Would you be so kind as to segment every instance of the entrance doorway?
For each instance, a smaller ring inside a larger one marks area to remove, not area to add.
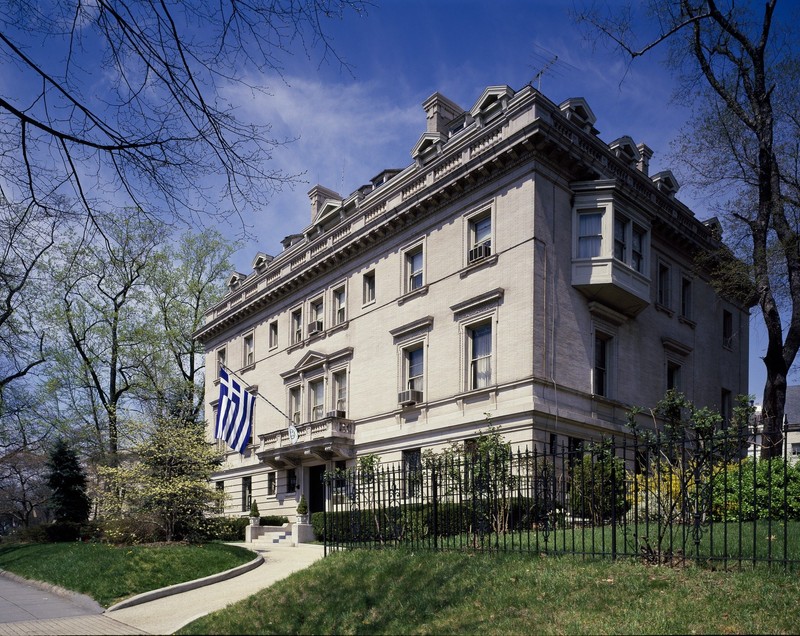
[[[324,511],[325,503],[325,489],[323,480],[326,469],[326,465],[319,465],[309,467],[309,495],[308,500],[309,514]]]

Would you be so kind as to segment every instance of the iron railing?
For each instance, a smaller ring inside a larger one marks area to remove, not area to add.
[[[703,439],[696,435],[679,438],[655,435],[607,441],[577,449],[574,445],[515,450],[503,445],[483,453],[470,449],[422,458],[422,462],[382,463],[365,470],[349,470],[324,476],[328,507],[315,520],[323,534],[326,550],[409,546],[415,549],[525,551],[540,554],[572,554],[606,558],[637,557],[655,563],[698,562],[724,567],[770,563],[792,568],[800,564],[800,465],[794,466],[784,444],[782,457],[770,460],[754,457],[751,434],[728,432]]]

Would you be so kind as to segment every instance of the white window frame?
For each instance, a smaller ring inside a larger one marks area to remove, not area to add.
[[[494,233],[495,223],[493,206],[481,206],[478,211],[465,216],[466,226],[466,245],[465,258],[468,265],[479,261],[489,257],[494,253]],[[488,234],[481,236],[479,233],[479,226],[486,221],[489,225]],[[480,254],[475,253],[479,248],[483,248]]]
[[[401,382],[400,391],[421,391],[425,396],[425,377],[426,355],[426,342],[423,340],[416,340],[416,341],[404,343],[401,348]],[[412,355],[420,351],[422,368],[421,373],[412,376]]]
[[[290,313],[290,324],[291,344],[298,344],[303,342],[303,312],[302,307],[295,307]]]
[[[323,296],[318,296],[309,302],[308,318],[309,322],[309,334],[312,330],[312,325],[316,325],[316,332],[322,332],[325,328],[325,305]]]
[[[604,238],[603,234],[606,211],[604,208],[587,208],[577,210],[576,222],[577,224],[575,233],[576,239],[576,250],[575,254],[577,259],[590,259],[599,258],[604,255]],[[588,232],[583,233],[581,229],[581,218],[589,216],[595,216],[599,217],[599,232]],[[594,241],[599,240],[596,249],[586,250],[582,249],[584,245],[594,245]]]
[[[308,380],[308,405],[309,421],[317,421],[325,417],[325,380],[324,376],[319,376]]]
[[[215,376],[218,380],[220,376],[219,372],[222,365],[227,365],[227,353],[226,346],[222,346],[217,348],[215,356],[216,366],[215,372]]]
[[[251,331],[243,335],[242,346],[243,357],[242,362],[242,367],[245,368],[255,365],[255,338],[254,331]]]
[[[479,390],[488,388],[496,384],[494,364],[495,340],[496,338],[493,317],[476,322],[472,322],[466,326],[466,337],[468,369],[467,372],[467,390]],[[489,337],[490,349],[488,355],[480,356],[475,353],[475,331],[489,328]],[[482,360],[488,360],[488,381],[484,384],[478,382],[478,366]]]
[[[376,274],[374,269],[367,272],[365,272],[362,277],[362,305],[365,306],[372,304],[376,302]]]
[[[333,288],[331,294],[331,304],[333,317],[332,324],[335,325],[340,325],[347,321],[347,292],[345,283]]]
[[[333,390],[334,410],[344,412],[346,418],[348,410],[348,386],[347,369],[341,369],[332,372],[332,382]]]
[[[425,268],[425,247],[423,242],[419,242],[414,245],[407,248],[403,251],[403,261],[404,293],[411,293],[424,288],[426,283]]]
[[[287,398],[288,404],[288,410],[291,419],[294,424],[297,425],[301,424],[303,420],[302,407],[302,386],[300,384],[288,387],[288,394]]]
[[[672,277],[673,279],[672,267],[669,263],[659,258],[657,265],[656,280],[656,300],[657,304],[667,309],[672,310]]]
[[[279,329],[278,320],[274,320],[269,323],[268,329],[269,349],[274,349],[278,347]]]

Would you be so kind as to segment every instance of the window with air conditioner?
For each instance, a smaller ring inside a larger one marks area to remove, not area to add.
[[[333,384],[335,395],[335,402],[334,417],[347,417],[347,372],[343,370],[333,374]]]
[[[314,300],[310,303],[308,331],[309,336],[322,332],[324,329],[324,304],[322,298]]]
[[[403,350],[403,389],[399,395],[399,402],[404,405],[412,405],[423,401],[424,371],[424,347],[420,344]]]
[[[468,231],[469,235],[467,259],[468,263],[476,262],[490,256],[492,252],[492,218],[490,212],[484,212],[469,219],[469,226]]]

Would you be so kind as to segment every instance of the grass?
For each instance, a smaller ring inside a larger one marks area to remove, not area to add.
[[[619,633],[663,634],[684,633],[800,633],[800,618],[795,610],[800,599],[800,580],[777,569],[759,568],[755,571],[727,572],[690,567],[681,569],[645,566],[635,561],[585,561],[572,557],[539,557],[517,553],[481,554],[458,552],[414,552],[399,550],[341,552],[334,555],[234,605],[189,624],[179,634],[272,634],[276,633],[385,634],[501,634],[540,633],[544,634]]]
[[[44,581],[88,595],[105,607],[139,593],[206,576],[246,563],[254,558],[253,553],[243,548],[219,543],[197,545],[169,544],[154,546],[111,546],[104,543],[76,543],[20,544],[0,545],[0,568],[30,579]]]

